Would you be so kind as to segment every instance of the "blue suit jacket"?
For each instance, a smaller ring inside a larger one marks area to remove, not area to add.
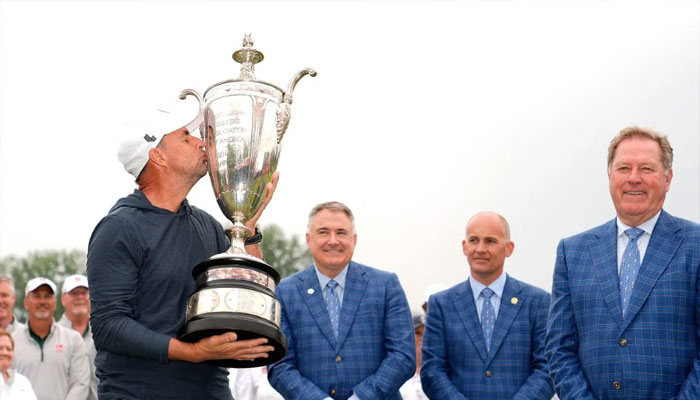
[[[558,246],[546,345],[546,353],[556,390],[561,399],[700,399],[700,361],[698,352],[700,343],[700,281],[698,275],[700,267],[700,225],[671,216],[662,210],[652,234],[635,283],[628,308],[623,320],[621,311],[617,265],[617,226],[615,220],[562,241]]]
[[[492,339],[492,348],[488,355],[471,287],[467,281],[430,297],[422,350],[421,380],[424,391],[430,399],[482,399],[487,400],[510,399],[551,399],[554,393],[544,357],[544,337],[550,297],[548,293],[508,276],[503,293]]]
[[[287,399],[313,400],[329,397],[336,399],[346,399],[354,393],[363,400],[402,399],[398,392],[401,385],[415,373],[415,342],[411,313],[403,290],[395,274],[377,270],[351,261],[348,268],[339,323],[338,341],[334,337],[326,305],[314,268],[310,267],[283,280],[276,289],[277,297],[282,304],[282,318],[281,327],[288,340],[288,352],[282,360],[269,368],[268,377],[273,387]]]

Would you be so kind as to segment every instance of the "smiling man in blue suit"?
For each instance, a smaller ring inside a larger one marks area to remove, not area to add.
[[[282,305],[282,318],[281,327],[288,340],[288,351],[283,359],[269,368],[268,377],[273,387],[287,399],[311,400],[334,399],[371,400],[400,399],[399,388],[415,372],[415,348],[412,318],[404,292],[395,274],[382,271],[351,261],[357,239],[352,211],[339,201],[318,204],[310,213],[306,241],[315,264],[282,281],[277,288],[277,297]]]
[[[668,214],[662,208],[672,177],[673,152],[667,137],[645,128],[631,127],[623,130],[611,141],[608,152],[609,189],[617,214],[616,218],[600,226],[561,241],[558,246],[546,345],[546,352],[556,391],[562,400],[611,399],[700,399],[700,278],[700,225]]]
[[[511,256],[515,245],[510,239],[510,230],[506,219],[496,213],[482,212],[472,217],[467,224],[466,237],[463,241],[463,250],[470,267],[470,275],[466,281],[430,297],[422,348],[421,382],[425,393],[433,400],[447,400],[552,399],[553,390],[544,355],[544,337],[550,297],[548,293],[511,277],[504,273],[505,258]]]

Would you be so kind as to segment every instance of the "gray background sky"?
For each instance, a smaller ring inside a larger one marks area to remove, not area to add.
[[[668,134],[675,151],[674,177],[665,207],[671,214],[700,221],[700,5],[699,1],[471,2],[165,2],[1,2],[0,7],[0,256],[25,254],[32,249],[86,249],[91,230],[117,199],[131,192],[135,185],[116,159],[116,146],[123,136],[119,126],[150,105],[172,103],[182,88],[205,89],[216,82],[238,77],[238,67],[230,58],[246,32],[252,32],[256,47],[267,57],[256,69],[258,78],[283,87],[300,68],[315,67],[320,75],[299,82],[280,162],[281,179],[278,190],[261,223],[278,223],[287,233],[304,234],[308,210],[318,202],[334,199],[346,202],[355,212],[359,237],[355,260],[398,273],[413,307],[418,307],[428,283],[454,284],[466,278],[468,267],[460,249],[467,218],[479,210],[495,210],[510,220],[516,248],[505,269],[514,276],[550,290],[557,240],[611,219],[615,213],[608,193],[605,160],[608,141],[622,128],[636,123]],[[206,177],[190,192],[189,201],[223,220]],[[194,108],[193,99],[178,106]]]

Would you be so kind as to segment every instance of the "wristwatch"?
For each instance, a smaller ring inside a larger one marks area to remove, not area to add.
[[[262,233],[258,228],[256,225],[255,230],[255,235],[254,235],[250,237],[245,240],[245,245],[251,245],[256,244],[261,242],[263,237]]]

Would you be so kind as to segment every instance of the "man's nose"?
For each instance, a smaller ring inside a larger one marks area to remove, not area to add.
[[[631,171],[630,175],[628,177],[628,181],[635,183],[637,183],[641,182],[641,177],[640,170],[637,168],[633,168]]]

